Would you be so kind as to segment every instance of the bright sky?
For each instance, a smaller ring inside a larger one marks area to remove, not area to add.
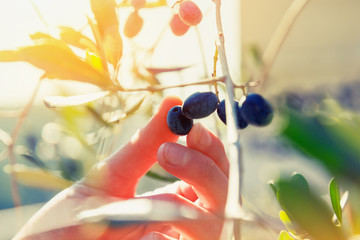
[[[87,1],[81,0],[72,1],[72,0],[53,1],[39,0],[16,0],[10,1],[4,0],[0,0],[0,30],[1,34],[0,41],[0,50],[13,49],[22,46],[32,44],[28,35],[40,31],[46,32],[49,29],[40,18],[32,4],[32,2],[37,6],[43,17],[50,27],[61,25],[69,25],[77,27],[83,26],[86,22],[84,15],[78,13],[83,13],[86,6]],[[31,94],[31,93],[43,71],[36,69],[27,63],[15,62],[13,63],[0,63],[0,106],[17,106],[22,104]],[[44,84],[43,91],[51,89],[48,84]]]
[[[58,26],[64,25],[79,29],[86,25],[86,14],[90,11],[89,0],[54,0],[50,1],[46,0],[0,0],[0,50],[14,49],[20,46],[32,44],[29,35],[38,32],[51,32]],[[30,96],[37,82],[43,71],[37,69],[26,63],[18,62],[11,63],[0,63],[0,107],[17,107],[22,105]],[[157,51],[153,59],[153,63],[156,67],[167,66],[180,66],[192,64],[198,64],[200,68],[198,68],[196,73],[190,76],[197,80],[204,72],[201,60],[200,48],[195,29],[193,27],[184,37],[176,37],[170,34],[169,28],[161,43],[161,49]],[[206,56],[208,70],[211,70],[215,36],[214,5],[210,0],[198,0],[197,4],[202,8],[204,16],[203,20],[199,27],[202,43]],[[145,20],[144,27],[136,41],[146,46],[151,46],[164,25],[164,19],[170,18],[170,12],[163,9],[141,12]],[[41,100],[41,96],[56,94],[57,82],[51,81],[45,81],[41,88],[39,100]],[[120,16],[120,24],[125,21]],[[37,12],[37,9],[41,13],[41,18]],[[230,43],[231,37],[227,37]],[[229,12],[226,13],[228,18]],[[32,5],[35,4],[36,8]]]

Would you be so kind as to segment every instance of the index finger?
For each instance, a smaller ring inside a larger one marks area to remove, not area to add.
[[[118,151],[106,160],[96,164],[84,180],[83,183],[105,191],[112,195],[120,197],[129,198],[134,196],[137,184],[139,180],[151,167],[156,161],[157,151],[161,144],[167,142],[177,142],[178,136],[172,133],[167,126],[166,119],[169,109],[176,105],[181,105],[182,103],[179,98],[172,96],[168,96],[163,99],[157,111],[147,125],[143,128],[137,131],[130,141]]]

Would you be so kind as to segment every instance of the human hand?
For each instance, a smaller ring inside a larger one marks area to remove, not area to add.
[[[166,116],[169,109],[176,105],[181,105],[181,100],[175,97],[166,97],[155,114],[146,127],[138,131],[129,142],[113,155],[98,164],[79,182],[61,192],[46,204],[24,227],[14,239],[121,239],[141,239],[145,240],[156,239],[219,239],[223,223],[223,213],[226,200],[228,179],[228,161],[221,141],[199,123],[195,124],[193,128],[187,136],[187,146],[183,146],[176,143],[178,137],[169,131],[166,122]],[[189,221],[130,226],[121,228],[112,228],[77,223],[76,216],[82,211],[94,208],[110,202],[122,200],[123,201],[139,197],[157,200],[171,201],[194,210],[208,220],[199,222]],[[135,196],[136,187],[140,179],[151,167],[157,161],[167,171],[182,180],[143,196]]]

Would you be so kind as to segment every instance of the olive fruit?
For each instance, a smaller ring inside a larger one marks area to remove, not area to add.
[[[245,120],[242,114],[242,110],[240,106],[238,101],[234,100],[235,104],[237,120],[237,126],[239,129],[243,129],[247,127],[249,123]],[[226,124],[226,115],[225,100],[222,100],[219,104],[218,108],[217,109],[217,113],[219,117],[224,124]]]
[[[136,10],[138,10],[144,7],[146,3],[146,0],[131,0],[130,3],[132,7]]]
[[[140,31],[142,29],[144,21],[142,17],[139,14],[137,10],[132,12],[131,12],[126,20],[124,27],[124,33],[126,37],[131,38],[135,37]]]
[[[252,93],[248,94],[245,100],[242,105],[242,114],[245,120],[251,124],[257,126],[265,126],[269,124],[272,120],[273,118],[273,109],[270,103],[260,95],[255,93]]]
[[[169,23],[171,30],[172,31],[174,35],[178,36],[182,36],[183,35],[189,30],[190,26],[185,24],[180,18],[178,14],[174,14],[171,19]]]
[[[185,100],[183,105],[182,107],[182,111],[183,115],[190,119],[198,119],[203,118],[208,116],[216,110],[218,106],[218,99],[215,93],[211,92],[196,92],[190,96]]]
[[[193,1],[189,0],[185,0],[179,3],[179,16],[182,21],[186,24],[190,26],[194,26],[199,24],[201,21],[203,16],[201,11],[200,9]]]
[[[189,133],[193,125],[193,120],[188,118],[183,115],[181,110],[181,106],[173,106],[169,111],[167,115],[167,123],[168,127],[172,133],[179,135],[185,135]]]

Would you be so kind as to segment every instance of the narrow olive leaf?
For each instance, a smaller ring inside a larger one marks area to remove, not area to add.
[[[275,195],[277,194],[277,190],[278,190],[276,186],[274,181],[273,180],[269,180],[271,181],[268,181],[268,183],[270,187],[273,191]]]
[[[284,210],[280,210],[279,215],[280,219],[288,231],[295,235],[296,235],[296,230],[294,226],[294,225],[291,220],[287,214]]]
[[[339,186],[337,182],[334,177],[330,180],[329,185],[329,191],[332,207],[335,214],[340,224],[342,224],[342,210],[340,200],[340,193]]]
[[[279,236],[278,240],[294,240],[294,238],[292,238],[289,234],[289,233],[284,230],[282,230],[279,235]]]
[[[104,35],[103,40],[103,44],[104,52],[108,61],[116,68],[119,61],[122,56],[123,48],[123,42],[121,37],[119,31],[118,27],[111,27],[109,28],[108,28]]]
[[[259,65],[259,67],[264,65],[262,57],[262,53],[261,55],[260,50],[258,46],[256,45],[252,45],[249,50],[250,52],[250,54],[254,62],[258,67]]]
[[[107,29],[114,27],[118,27],[120,25],[119,24],[116,12],[116,1],[114,0],[90,0],[91,9],[95,17],[99,31],[102,36],[106,33]]]
[[[13,142],[12,138],[9,133],[4,130],[0,128],[0,140],[4,145],[8,146],[12,144]]]
[[[324,201],[314,194],[305,190],[301,187],[288,181],[279,181],[278,186],[278,198],[281,205],[292,220],[297,223],[300,227],[311,235],[314,240],[344,240],[346,239],[343,232],[332,223],[332,212]]]
[[[192,65],[188,65],[190,66],[175,67],[161,68],[147,67],[146,70],[152,74],[154,75],[162,73],[172,72],[181,71],[188,68],[192,67]]]
[[[290,180],[290,181],[292,184],[296,184],[297,186],[302,188],[302,189],[306,191],[310,191],[308,183],[303,175],[300,174],[296,172],[294,172],[291,177]]]
[[[20,53],[16,50],[2,50],[4,51],[0,51],[0,62],[7,62],[22,61],[22,57]]]
[[[90,51],[94,53],[98,52],[97,46],[96,45],[92,40],[85,36],[80,32],[70,27],[62,26],[60,28],[59,26],[60,32],[60,39],[69,44],[84,50]]]
[[[137,102],[128,107],[124,109],[124,111],[116,115],[111,117],[112,118],[108,120],[108,123],[117,123],[120,121],[125,119],[130,116],[138,110],[141,106],[145,99],[145,96],[142,96]]]
[[[104,50],[102,36],[99,29],[97,24],[91,19],[88,16],[88,24],[89,24],[95,40],[97,48],[99,51],[100,59],[104,70],[108,71],[108,65],[106,56]]]
[[[155,8],[159,7],[168,6],[168,4],[166,0],[160,0],[156,1],[148,1],[146,2],[144,7],[142,8]],[[121,2],[117,4],[117,7],[121,8],[124,7],[132,7],[131,0],[125,0],[123,1],[119,1]]]
[[[50,35],[45,33],[39,32],[37,32],[33,34],[30,34],[30,38],[34,41],[42,39],[54,40],[58,40],[56,39]]]
[[[107,59],[114,67],[116,67],[122,55],[123,48],[123,44],[122,39],[119,32],[119,24],[117,15],[116,10],[116,0],[91,0],[90,2],[92,11],[95,17],[97,23],[96,25],[101,37],[102,41],[102,46]]]
[[[36,32],[36,33],[30,35],[30,37],[34,43],[35,45],[52,44],[56,45],[56,46],[64,48],[65,51],[72,51],[66,42],[63,41],[55,38],[52,36],[48,34],[40,32]]]
[[[42,160],[37,157],[35,153],[31,150],[24,146],[18,145],[20,146],[16,146],[15,151],[15,153],[23,157],[27,160],[41,169],[48,169],[48,168]]]
[[[127,116],[129,116],[135,113],[140,107],[144,101],[146,96],[144,95],[138,99],[135,103],[124,109],[126,110],[124,111]]]
[[[161,175],[153,171],[149,170],[146,174],[146,176],[147,176],[154,179],[167,182],[171,182],[171,183],[176,181],[179,180],[178,178],[174,177],[170,177]]]
[[[73,80],[93,84],[103,88],[109,88],[113,87],[113,83],[105,74],[98,71],[88,63],[82,60],[69,49],[60,44],[56,44],[53,40],[39,45],[23,47],[15,51],[0,52],[0,60],[21,61],[25,61],[45,71],[45,77],[52,79]]]
[[[21,183],[27,186],[56,191],[62,190],[72,185],[74,183],[65,179],[54,174],[49,171],[45,171],[41,169],[28,167],[20,164],[12,165],[4,165],[4,172],[9,174],[11,173],[15,174],[16,179]]]
[[[99,99],[109,95],[111,93],[108,91],[104,91],[102,92],[98,92],[84,95],[70,96],[48,96],[43,99],[43,101],[48,108],[53,108],[66,107],[82,105]]]
[[[168,6],[168,4],[166,0],[157,0],[159,1],[154,2],[156,1],[150,1],[145,4],[144,8],[154,8],[159,7]]]
[[[103,66],[101,58],[97,55],[88,51],[86,53],[85,61],[90,64],[90,65],[96,69],[101,72],[105,72],[105,70]]]
[[[341,198],[340,203],[342,211],[345,207],[348,201],[349,193],[349,191],[345,191]]]

